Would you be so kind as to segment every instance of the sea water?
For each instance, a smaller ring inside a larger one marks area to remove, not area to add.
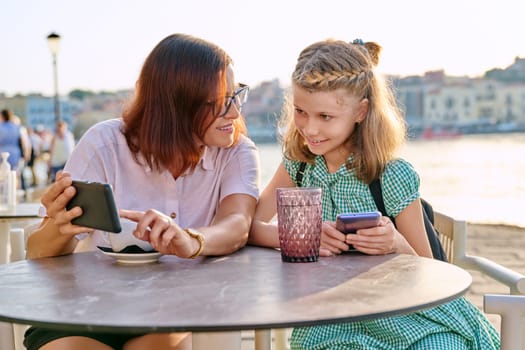
[[[400,151],[399,156],[410,162],[420,175],[420,194],[432,204],[435,209],[458,219],[463,219],[473,223],[505,224],[525,227],[525,133],[504,134],[464,135],[451,139],[419,140],[409,141]],[[260,183],[263,187],[267,184],[281,160],[281,147],[277,144],[259,144],[262,170]]]

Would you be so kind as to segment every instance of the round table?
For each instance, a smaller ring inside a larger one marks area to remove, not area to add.
[[[339,322],[349,322],[402,314],[430,307],[455,299],[465,293],[471,284],[471,276],[464,270],[454,265],[430,259],[407,255],[366,256],[358,253],[320,259],[314,263],[283,263],[278,250],[248,246],[229,256],[217,257],[202,257],[192,260],[163,255],[158,263],[139,265],[122,265],[100,252],[77,253],[61,257],[27,260],[0,266],[0,320],[55,328],[134,333],[184,331],[218,331],[280,328]]]

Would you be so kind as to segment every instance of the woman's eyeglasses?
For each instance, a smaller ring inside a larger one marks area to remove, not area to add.
[[[240,113],[242,107],[246,102],[248,97],[249,87],[244,84],[239,84],[239,86],[232,95],[224,97],[224,102],[219,113],[218,112],[217,118],[224,117],[229,111],[233,103]]]

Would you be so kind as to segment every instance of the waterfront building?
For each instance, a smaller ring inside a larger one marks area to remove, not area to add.
[[[250,89],[248,100],[242,111],[245,118],[248,130],[248,134],[254,141],[259,143],[268,142],[275,142],[277,139],[277,126],[280,116],[284,99],[284,91],[277,79],[270,81],[264,82],[257,86]]]
[[[40,94],[31,94],[26,96],[22,95],[16,95],[12,97],[0,97],[0,107],[11,109],[15,115],[19,117],[23,125],[33,128],[38,126],[46,129],[55,130],[55,104],[54,97],[47,97]],[[70,105],[68,100],[64,98],[60,98],[60,113],[61,119],[71,125],[72,118]]]
[[[508,70],[500,70],[500,76],[491,71],[484,78],[452,77],[445,75],[444,71],[434,71],[426,73],[423,77],[411,77],[394,79],[396,90],[396,96],[403,111],[410,128],[416,135],[426,129],[451,130],[464,133],[521,131],[525,130],[525,59],[516,58],[515,63],[507,69],[512,70],[514,79],[508,80]],[[516,80],[515,76],[523,76],[524,80]]]

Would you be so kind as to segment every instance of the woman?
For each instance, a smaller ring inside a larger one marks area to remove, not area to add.
[[[201,39],[181,34],[167,36],[156,46],[145,61],[136,86],[135,97],[121,120],[116,119],[103,122],[91,128],[78,143],[63,172],[42,198],[47,214],[40,228],[28,238],[27,253],[29,258],[60,255],[95,249],[97,245],[107,245],[104,233],[73,225],[70,220],[83,214],[79,206],[67,211],[64,206],[76,194],[71,179],[104,182],[112,185],[116,203],[122,217],[137,221],[137,227],[133,233],[137,238],[147,241],[159,252],[186,258],[194,258],[199,255],[221,255],[234,252],[245,245],[258,196],[259,165],[256,146],[245,136],[245,127],[240,111],[248,90],[247,86],[235,85],[231,59],[222,49]],[[191,338],[186,334],[150,334],[141,336],[133,335],[60,332],[32,327],[26,334],[25,344],[28,349],[125,349],[191,349]]]

